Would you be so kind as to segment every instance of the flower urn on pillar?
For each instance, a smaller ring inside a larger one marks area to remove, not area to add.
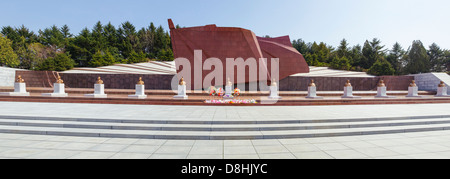
[[[306,98],[313,99],[323,99],[323,97],[319,96],[317,96],[316,91],[316,83],[315,85],[314,80],[311,80],[311,82],[308,86],[308,96],[307,94]]]
[[[234,97],[232,93],[233,93],[233,85],[230,79],[231,78],[228,78],[225,88],[225,93],[223,97],[225,99],[233,99]]]
[[[0,95],[13,96],[30,96],[30,93],[26,91],[26,85],[24,79],[19,74],[18,78],[14,84],[14,92],[4,92],[0,93]]]
[[[178,89],[178,95],[174,96],[174,98],[179,99],[188,99],[186,88],[186,82],[185,82],[183,77],[182,77],[179,82]]]
[[[421,97],[423,96],[419,96],[418,93],[418,87],[415,82],[415,80],[412,80],[412,81],[409,86],[408,89],[408,95],[405,97]]]
[[[344,86],[344,96],[343,94],[342,98],[362,98],[359,96],[353,96],[353,88],[350,82],[350,80],[347,80],[346,84]]]
[[[269,98],[272,99],[281,99],[281,98],[278,93],[279,93],[278,90],[278,85],[275,79],[273,79],[270,87],[270,94]]]
[[[384,80],[380,80],[379,84],[378,82],[377,91],[377,95],[374,97],[379,98],[394,98],[396,97],[390,96],[388,96],[387,93],[387,88],[384,82]]]
[[[54,84],[54,92],[52,93],[43,93],[42,96],[59,97],[67,97],[68,95],[69,94],[65,93],[65,87],[64,82],[58,74],[57,80]]]
[[[145,88],[144,81],[142,81],[142,77],[139,77],[139,80],[135,86],[135,95],[130,95],[127,97],[132,98],[143,99],[147,98],[147,95],[145,95]]]
[[[108,95],[104,93],[104,85],[102,79],[101,81],[101,77],[98,77],[96,83],[94,85],[94,94],[85,94],[86,97],[102,98],[106,98],[107,96]]]
[[[435,97],[450,97],[450,95],[447,94],[447,87],[443,81],[440,81],[440,85],[439,83],[437,90],[437,95],[436,93]]]

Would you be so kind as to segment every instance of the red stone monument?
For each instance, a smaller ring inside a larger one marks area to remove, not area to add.
[[[194,50],[202,50],[202,63],[207,59],[213,57],[220,59],[224,63],[223,75],[223,84],[212,84],[215,85],[225,85],[227,80],[225,63],[226,58],[242,58],[246,60],[249,58],[255,58],[257,62],[258,68],[266,69],[267,73],[267,83],[271,78],[271,58],[279,58],[279,80],[283,79],[291,75],[299,73],[309,73],[309,68],[304,58],[292,45],[288,36],[273,38],[265,38],[256,36],[252,31],[246,29],[233,27],[218,27],[215,25],[209,25],[196,27],[180,28],[175,28],[171,19],[168,19],[173,50],[175,58],[185,58],[189,60],[191,64],[194,64]],[[249,79],[249,70],[245,72],[246,79],[236,79],[236,69],[235,75],[234,83],[243,83],[256,82],[254,80]],[[202,79],[213,70],[202,70]],[[194,80],[189,85],[195,89],[201,89],[201,86],[193,86]],[[267,58],[267,63],[258,61],[261,58]],[[191,76],[194,77],[194,70],[199,70],[191,67]],[[259,74],[257,81],[260,81]]]

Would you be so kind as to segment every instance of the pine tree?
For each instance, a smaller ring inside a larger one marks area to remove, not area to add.
[[[350,64],[356,68],[354,69],[360,71],[361,67],[362,58],[363,58],[362,52],[362,48],[361,45],[357,44],[358,45],[353,46],[350,53],[351,53],[351,57],[352,61],[350,62],[353,64]]]
[[[108,47],[117,47],[118,41],[118,34],[116,28],[109,22],[108,24],[103,27],[103,31],[106,42]]]
[[[384,46],[380,46],[381,42],[379,39],[375,38],[370,42],[367,39],[365,42],[362,50],[363,58],[361,66],[366,69],[370,68],[377,60],[381,60],[384,55],[384,49],[383,51]]]
[[[330,67],[335,69],[342,70],[350,70],[351,66],[350,62],[346,56],[342,57],[334,56],[330,64]]]
[[[80,34],[73,39],[72,43],[69,44],[68,50],[75,62],[76,66],[85,67],[83,66],[88,66],[89,61],[91,60],[92,56],[95,52],[92,52],[94,45],[92,34],[88,28],[84,28],[80,33]]]
[[[63,35],[64,38],[72,38],[73,36],[74,35],[70,33],[70,27],[69,29],[68,25],[63,25],[65,26],[61,27],[61,31]]]
[[[406,74],[412,74],[425,73],[429,72],[430,67],[429,58],[427,54],[427,52],[425,48],[420,40],[414,40],[412,44],[411,48],[405,57],[406,64],[405,71]]]
[[[402,61],[401,61],[406,52],[405,52],[401,46],[397,41],[393,46],[392,51],[391,49],[386,59],[392,66],[395,70],[396,75],[397,74],[400,74],[402,67],[403,69]]]
[[[306,43],[301,39],[297,39],[299,40],[293,40],[292,44],[294,48],[302,54],[305,55],[308,53],[309,49]]]
[[[345,57],[348,58],[350,53],[348,47],[349,44],[348,44],[346,39],[344,38],[340,43],[340,44],[337,48],[337,53],[338,57],[343,58],[341,57]]]
[[[429,46],[429,50],[427,52],[429,58],[430,64],[431,69],[430,70],[434,72],[441,72],[445,70],[445,55],[443,50],[435,43],[433,43],[433,44]]]
[[[49,46],[53,49],[55,53],[58,52],[65,52],[66,45],[64,35],[57,26],[56,27],[55,25],[50,28],[47,28],[42,31],[41,29],[39,32],[39,42],[44,45]]]
[[[124,23],[123,22],[121,26],[118,30],[119,40],[119,51],[121,51],[124,58],[128,58],[131,55],[132,51],[141,51],[137,48],[138,40],[135,27],[134,25],[133,25],[128,21]]]
[[[104,65],[105,64],[104,57],[104,56],[101,51],[97,51],[92,57],[92,59],[88,62],[90,63],[88,63],[90,67],[99,67]]]
[[[91,49],[91,53],[93,50],[94,52],[101,51],[102,51],[106,50],[107,46],[106,37],[105,39],[104,32],[104,28],[100,21],[98,21],[94,26],[92,30],[92,37],[93,45],[93,49]]]
[[[395,70],[387,60],[378,60],[371,66],[373,67],[369,68],[368,73],[374,75],[378,76],[389,75],[394,75],[395,71]]]

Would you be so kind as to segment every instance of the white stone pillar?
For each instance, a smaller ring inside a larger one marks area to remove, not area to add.
[[[342,97],[340,98],[362,98],[359,96],[353,96],[353,89],[351,85],[350,80],[347,80],[347,82],[344,87],[344,93]]]
[[[415,87],[408,87],[408,93],[407,97],[419,97],[418,92],[418,88],[417,86]]]
[[[86,97],[102,98],[106,98],[107,96],[108,95],[104,93],[104,84],[94,84],[94,94],[85,94]]]
[[[418,93],[418,88],[415,82],[415,80],[412,80],[412,82],[408,88],[408,95],[405,97],[421,97],[423,96],[419,96]]]
[[[68,95],[69,94],[65,93],[65,86],[63,82],[63,81],[59,75],[58,78],[58,79],[56,83],[54,83],[53,90],[54,90],[53,93],[42,93],[42,96],[57,97],[67,97]]]
[[[188,98],[186,90],[186,85],[178,85],[178,95],[174,96],[174,98],[184,99],[188,99]]]
[[[281,97],[279,95],[277,82],[276,84],[275,79],[274,80],[273,78],[272,83],[270,87],[270,93],[269,98],[272,99],[281,99]]]
[[[227,82],[225,86],[225,93],[223,97],[225,99],[233,99],[234,97],[232,93],[233,93],[233,84],[230,79],[231,78],[227,78]]]
[[[143,99],[147,98],[147,95],[145,95],[145,86],[143,80],[142,82],[142,77],[140,77],[138,82],[135,86],[135,95],[128,95],[129,98],[132,98]]]
[[[85,94],[86,97],[103,98],[106,98],[107,97],[107,93],[106,95],[104,91],[104,86],[103,82],[99,76],[97,81],[95,85],[94,83],[94,94]]]
[[[17,93],[27,93],[26,90],[26,84],[24,83],[15,83],[14,86],[14,92]]]
[[[185,83],[183,76],[180,80],[178,87],[178,95],[174,96],[174,98],[183,99],[188,99],[186,88],[186,81]]]
[[[232,92],[233,94],[232,87],[233,86],[225,86],[225,92],[224,99],[233,99]]]
[[[380,80],[380,81],[377,88],[377,95],[374,97],[379,98],[396,98],[392,96],[388,96],[387,93],[387,86],[386,88],[385,84],[383,80]]]
[[[313,79],[312,81],[311,79],[311,82],[308,87],[308,96],[307,94],[306,98],[313,99],[323,99],[323,97],[317,96],[316,91],[316,86]]]
[[[447,94],[447,88],[448,88],[443,81],[441,81],[438,87],[436,96],[434,97],[450,97],[450,95]]]
[[[94,94],[103,95],[105,94],[104,89],[104,84],[94,84]]]
[[[13,96],[29,96],[30,94],[30,93],[26,91],[26,85],[24,81],[19,74],[17,81],[14,84],[14,92],[4,92],[0,93],[0,95]]]

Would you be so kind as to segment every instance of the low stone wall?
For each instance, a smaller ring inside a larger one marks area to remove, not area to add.
[[[23,79],[24,79],[27,86],[28,87],[53,87],[53,83],[56,81],[57,77],[57,72],[47,71],[17,71],[16,74],[16,79],[18,75],[21,75]]]
[[[291,76],[280,81],[280,91],[307,91],[308,86],[311,80],[314,80],[318,91],[342,91],[345,84],[349,79],[353,87],[353,90],[358,91],[375,91],[380,80],[384,80],[388,90],[407,90],[410,83],[414,78],[409,76],[392,76],[370,77],[308,77],[293,77]]]
[[[98,77],[100,76],[104,82],[105,88],[116,89],[134,89],[139,77],[143,77],[143,82],[144,80],[147,89],[171,89],[171,81],[174,75],[159,75],[123,74],[86,74],[64,73],[59,73],[64,82],[66,88],[92,88],[96,82]],[[58,72],[46,71],[18,71],[16,75],[22,75],[22,77],[26,82],[28,87],[53,87],[53,83],[57,80]]]
[[[14,86],[15,78],[15,73],[16,69],[4,67],[0,67],[0,87],[12,87]]]
[[[355,91],[359,91],[365,90],[363,91],[373,90],[376,86],[378,79],[376,78],[353,78],[331,77],[294,77],[290,76],[290,77],[284,79],[280,81],[280,91],[307,91],[310,80],[314,80],[318,91],[342,91],[345,84],[349,79]]]
[[[150,75],[146,74],[80,74],[64,73],[60,73],[61,76],[67,86],[71,88],[92,88],[96,82],[98,77],[100,76],[104,83],[106,89],[110,88],[111,89],[135,89],[135,86],[141,76],[145,84],[145,89],[171,89],[171,81],[174,75],[162,75],[154,74]]]
[[[410,83],[414,78],[414,76],[392,76],[370,77],[297,77],[292,77],[292,76],[279,81],[280,91],[307,91],[308,85],[311,79],[315,80],[318,91],[342,91],[343,87],[347,80],[350,80],[355,91],[375,91],[379,80],[383,79],[384,80],[388,90],[407,90]],[[59,73],[61,77],[64,81],[67,88],[93,88],[94,83],[97,81],[97,77],[100,76],[104,82],[106,89],[134,89],[137,81],[142,76],[147,89],[167,90],[171,89],[171,81],[174,75],[161,75],[153,74],[149,75],[133,74],[86,74],[64,73]],[[17,71],[16,75],[22,75],[26,82],[28,87],[52,87],[57,78],[58,73],[49,71]]]
[[[440,83],[440,81],[444,81],[444,82],[448,87],[450,84],[450,77],[448,74],[444,73],[423,73],[425,74],[420,74],[410,75],[415,77],[416,83],[419,88],[419,90],[426,91],[437,91],[438,86]],[[448,92],[450,92],[450,88],[448,88]]]

